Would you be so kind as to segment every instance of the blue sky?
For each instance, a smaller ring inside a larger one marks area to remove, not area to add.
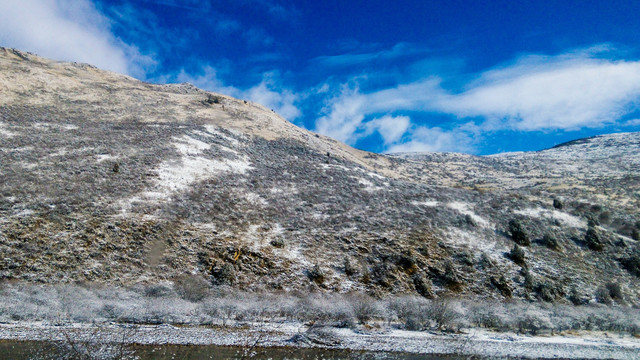
[[[635,16],[640,12],[640,2],[611,0],[607,1],[355,1],[223,0],[217,1],[169,0],[0,0],[0,45],[22,49],[55,59],[85,62],[154,83],[189,82],[196,86],[264,104],[298,125],[333,137],[361,149],[377,152],[419,151],[453,151],[477,154],[543,149],[574,138],[613,132],[640,131],[640,23]]]

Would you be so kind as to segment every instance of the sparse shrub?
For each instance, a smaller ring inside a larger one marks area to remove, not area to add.
[[[562,295],[562,290],[551,281],[543,281],[537,285],[535,289],[537,294],[539,298],[546,302],[553,302]]]
[[[470,321],[477,326],[490,329],[503,329],[508,328],[502,316],[506,313],[503,303],[492,303],[489,307],[488,303],[481,302],[472,304],[469,309],[468,313],[470,317]]]
[[[640,239],[640,231],[639,233],[638,229],[633,229],[631,233],[631,238],[634,240],[639,241]]]
[[[396,314],[398,320],[402,322],[406,330],[415,331],[424,330],[430,326],[429,309],[429,302],[428,302],[422,298],[412,297],[399,297],[391,300],[388,305],[390,311]]]
[[[606,287],[601,286],[596,290],[595,297],[597,302],[608,305],[612,304],[612,300],[609,291]]]
[[[452,261],[446,260],[444,264],[444,271],[441,278],[447,286],[451,289],[455,290],[461,283],[460,277],[459,277],[456,269]]]
[[[583,305],[587,303],[586,299],[580,294],[577,288],[578,287],[573,286],[570,291],[569,298],[568,296],[569,302],[570,300],[573,305]]]
[[[611,298],[617,301],[623,301],[624,297],[623,294],[622,289],[619,283],[613,282],[608,282],[605,286],[608,291]]]
[[[209,94],[204,102],[209,105],[216,104],[220,103],[220,98],[216,96]]]
[[[548,248],[554,250],[559,250],[560,248],[559,242],[555,236],[551,234],[545,234],[542,239],[542,244]]]
[[[274,247],[279,248],[283,248],[285,244],[284,245],[284,240],[280,238],[278,238],[273,240],[269,243]]]
[[[197,302],[203,299],[209,292],[209,285],[205,279],[200,276],[196,275],[185,274],[178,277],[174,279],[174,287],[177,294],[182,298],[189,301],[193,302]]]
[[[525,253],[523,249],[521,247],[516,244],[514,244],[514,245],[509,253],[509,258],[515,263],[519,265],[523,266],[526,264]]]
[[[149,285],[144,288],[144,292],[145,296],[154,298],[163,297],[169,296],[172,292],[170,288],[164,285],[158,284],[151,284],[153,285]]]
[[[215,285],[223,285],[227,284],[230,285],[234,283],[236,278],[235,277],[235,270],[234,265],[228,262],[224,262],[221,266],[212,267],[211,271],[212,279],[212,283]]]
[[[495,277],[491,277],[491,281],[492,285],[496,287],[502,294],[504,296],[508,298],[512,296],[512,289],[507,278],[503,275],[502,274],[499,278]]]
[[[595,227],[591,226],[589,226],[587,231],[585,234],[585,241],[589,249],[596,251],[599,251],[603,250],[604,246],[602,241],[600,235]]]
[[[452,301],[448,298],[439,298],[432,301],[429,308],[429,317],[434,321],[435,325],[438,330],[449,329],[453,327],[455,321],[460,315],[455,309]]]
[[[632,274],[637,276],[640,277],[640,250],[637,250],[629,256],[621,259],[620,261],[623,266],[626,270]]]
[[[465,215],[464,216],[464,223],[472,227],[476,227],[477,225],[477,224],[471,215],[467,214]]]
[[[352,299],[352,303],[353,313],[360,324],[365,324],[373,318],[379,314],[378,309],[374,300],[367,296],[357,296]]]
[[[515,219],[509,220],[508,230],[513,241],[522,246],[530,246],[530,240],[525,230],[519,220]]]
[[[563,209],[563,205],[562,201],[556,198],[554,198],[553,201],[553,207],[556,209],[561,210]]]
[[[529,270],[525,268],[523,272],[523,274],[524,280],[523,285],[526,289],[530,291],[534,290],[535,286],[535,279],[534,277]]]
[[[431,282],[422,272],[415,272],[412,278],[413,283],[417,293],[422,296],[426,298],[433,298],[434,296],[432,291],[432,287]]]
[[[353,265],[348,257],[346,257],[344,261],[344,271],[347,276],[352,276],[357,274],[358,272],[357,268],[353,266]]]
[[[315,264],[313,268],[307,271],[307,275],[310,280],[318,284],[322,284],[324,282],[325,278],[325,274],[318,264]]]
[[[611,214],[609,211],[605,211],[601,213],[600,213],[598,217],[599,222],[602,224],[609,224],[611,221]]]

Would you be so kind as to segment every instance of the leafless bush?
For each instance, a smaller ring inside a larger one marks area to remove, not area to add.
[[[455,324],[455,320],[459,318],[460,314],[457,312],[451,299],[442,297],[443,298],[438,298],[432,301],[429,308],[429,314],[430,318],[434,321],[435,325],[438,330],[451,329]]]
[[[178,277],[174,280],[174,287],[179,296],[186,300],[194,302],[198,302],[205,298],[209,294],[210,290],[208,282],[200,276],[196,275],[185,274]]]
[[[358,321],[362,324],[365,324],[372,319],[377,316],[379,316],[380,312],[375,301],[371,298],[365,295],[355,296],[350,299],[351,303],[352,303],[353,313]]]
[[[396,314],[397,319],[403,324],[405,329],[413,331],[418,331],[427,329],[430,325],[430,313],[429,309],[430,303],[426,299],[415,297],[406,296],[402,297],[394,298],[388,301],[387,306],[391,312]]]
[[[131,347],[132,339],[135,333],[135,328],[117,327],[119,328],[108,328],[98,327],[90,331],[82,330],[76,330],[63,327],[57,331],[57,336],[52,336],[46,341],[45,346],[35,349],[29,359],[40,360],[127,360],[139,359],[135,351]]]

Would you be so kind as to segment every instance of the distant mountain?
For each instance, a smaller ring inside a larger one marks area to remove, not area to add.
[[[168,280],[185,273],[198,274],[214,284],[265,290],[367,291],[373,294],[410,293],[430,297],[448,295],[475,295],[498,298],[513,297],[542,301],[587,302],[609,284],[619,284],[627,302],[640,303],[640,206],[640,133],[614,134],[576,141],[539,152],[511,153],[483,157],[446,153],[382,155],[360,151],[329,138],[301,129],[258,104],[198,89],[189,84],[153,85],[84,64],[57,62],[12,49],[0,49],[0,278],[42,282],[92,281],[116,284],[149,283]]]

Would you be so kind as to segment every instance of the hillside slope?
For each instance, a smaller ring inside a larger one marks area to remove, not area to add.
[[[582,302],[593,299],[598,289],[609,283],[620,284],[626,302],[640,302],[638,241],[639,167],[640,134],[619,134],[589,139],[539,152],[478,157],[459,154],[407,154],[384,156],[356,150],[336,141],[299,128],[260,105],[200,90],[190,85],[152,85],[82,64],[57,62],[12,49],[0,48],[0,252],[0,278],[41,282],[87,281],[120,284],[166,281],[186,273],[200,275],[212,283],[252,289],[283,290],[367,291],[373,294],[416,293],[429,297],[450,294]],[[514,244],[508,222],[516,219],[532,243],[522,247],[524,258],[516,261],[508,254]]]

